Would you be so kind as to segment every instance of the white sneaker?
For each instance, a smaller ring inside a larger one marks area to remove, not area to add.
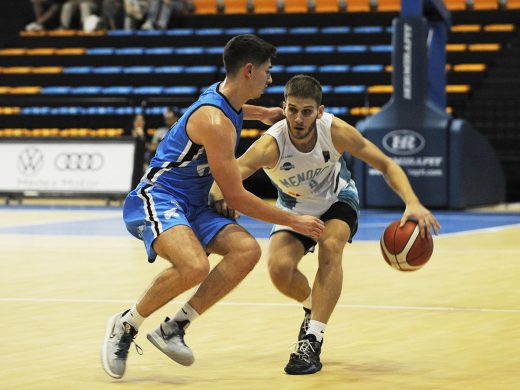
[[[152,22],[148,20],[141,26],[142,31],[143,30],[154,30],[154,26]]]
[[[106,324],[105,333],[101,350],[101,359],[103,368],[108,375],[117,379],[122,377],[126,368],[126,362],[130,346],[137,334],[137,330],[128,323],[121,321],[121,318],[126,312],[116,314],[109,318]],[[139,354],[143,354],[141,348],[136,345],[136,348]]]
[[[188,321],[178,322],[169,320],[167,317],[164,322],[159,325],[160,326],[153,331],[147,334],[147,338],[151,343],[173,360],[182,365],[188,366],[194,363],[194,356],[192,351],[184,342],[185,327]]]
[[[26,24],[25,30],[28,31],[34,32],[39,31],[43,31],[44,29],[43,25],[40,24],[36,22],[32,22],[27,25]]]

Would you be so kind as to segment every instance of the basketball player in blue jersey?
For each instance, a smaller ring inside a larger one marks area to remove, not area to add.
[[[275,224],[269,241],[268,263],[271,279],[280,292],[303,304],[305,315],[299,331],[297,347],[285,368],[286,373],[295,375],[316,373],[321,369],[320,354],[326,325],[338,301],[342,287],[342,254],[346,243],[351,241],[358,227],[359,201],[357,190],[342,156],[346,152],[381,171],[390,186],[401,198],[406,206],[401,222],[402,226],[410,217],[419,220],[422,237],[432,228],[437,233],[440,227],[435,217],[418,200],[403,170],[377,147],[361,135],[354,127],[324,111],[321,85],[315,78],[300,74],[289,80],[284,91],[284,111],[286,119],[276,123],[238,159],[241,173],[244,180],[262,167],[278,190],[277,207],[301,215],[306,214],[318,216],[325,224],[325,229],[319,239],[297,231],[285,224]],[[307,278],[297,267],[303,256],[314,248],[317,243],[319,248],[318,255],[319,266],[312,289]],[[216,210],[223,215],[234,215],[235,211],[226,204],[226,195],[220,192],[218,186],[214,185],[210,194]]]
[[[236,146],[244,119],[260,120],[270,125],[283,116],[281,108],[266,108],[244,105],[248,100],[259,97],[271,82],[270,68],[276,49],[270,44],[253,35],[239,35],[230,40],[225,47],[223,55],[226,77],[224,81],[210,86],[173,126],[158,147],[156,154],[138,186],[126,197],[123,213],[127,229],[136,237],[143,240],[150,263],[160,256],[171,265],[157,276],[135,305],[131,309],[115,314],[107,321],[101,353],[103,368],[112,377],[121,378],[125,371],[129,349],[144,319],[183,292],[200,284],[195,294],[172,318],[168,318],[146,336],[149,341],[173,360],[183,365],[191,365],[194,361],[193,353],[184,340],[185,330],[190,323],[234,288],[253,268],[260,258],[261,250],[256,240],[232,219],[218,214],[208,206],[208,194],[213,181],[217,182],[231,207],[251,216],[267,222],[289,226],[301,234],[318,238],[325,225],[315,216],[301,216],[272,206],[245,190],[235,155]],[[216,253],[224,257],[211,271],[206,253]]]

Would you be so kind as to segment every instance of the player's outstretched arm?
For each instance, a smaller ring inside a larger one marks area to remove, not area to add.
[[[284,118],[284,112],[282,108],[278,107],[264,107],[247,104],[243,106],[244,116],[244,120],[258,120],[268,125],[271,125]]]
[[[204,145],[211,171],[226,200],[230,207],[250,216],[271,223],[289,226],[303,234],[315,237],[319,237],[323,231],[324,225],[322,221],[312,216],[301,216],[277,209],[248,191],[243,186],[239,165],[234,156],[234,148],[236,141],[236,133],[233,126],[220,110],[209,106],[198,110],[190,118],[187,129],[191,139],[196,143]]]
[[[434,215],[425,207],[421,203],[414,191],[405,173],[397,163],[386,155],[375,145],[360,134],[358,130],[338,118],[334,118],[332,129],[332,136],[334,144],[340,153],[347,151],[355,157],[365,162],[381,172],[388,184],[404,202],[406,207],[401,220],[401,227],[409,219],[416,219],[419,223],[421,235],[423,238],[432,228],[437,235],[440,228],[440,225]]]

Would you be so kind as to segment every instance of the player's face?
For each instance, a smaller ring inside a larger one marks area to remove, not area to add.
[[[272,67],[270,60],[258,66],[251,66],[251,79],[253,83],[253,88],[255,93],[254,98],[260,97],[263,93],[266,87],[272,83],[271,70]]]
[[[322,106],[318,106],[315,100],[311,98],[301,98],[289,96],[284,103],[284,110],[290,134],[293,139],[302,140],[310,138],[310,134],[316,129],[316,120],[321,117],[324,107]]]

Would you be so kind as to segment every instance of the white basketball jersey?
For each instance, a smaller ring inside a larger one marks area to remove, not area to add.
[[[277,206],[301,214],[320,216],[329,209],[332,204],[340,200],[350,204],[354,210],[358,209],[358,197],[356,188],[342,156],[334,147],[331,136],[332,114],[326,112],[316,121],[317,133],[317,141],[311,152],[301,152],[295,147],[290,139],[286,120],[279,121],[264,133],[273,137],[277,142],[280,155],[277,164],[271,169],[264,168],[264,170],[278,190]]]

